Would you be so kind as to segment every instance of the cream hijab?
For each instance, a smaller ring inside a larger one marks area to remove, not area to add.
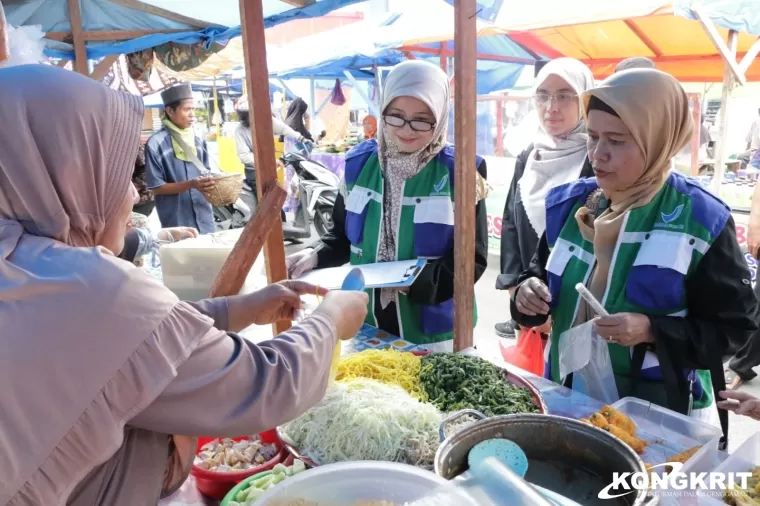
[[[693,133],[693,125],[686,93],[676,79],[666,73],[652,69],[631,69],[614,74],[595,88],[584,93],[582,99],[585,118],[591,97],[596,97],[614,110],[630,131],[634,140],[643,154],[646,168],[643,174],[630,188],[606,195],[610,202],[610,207],[594,219],[587,207],[582,207],[575,216],[586,239],[593,242],[597,266],[589,286],[590,291],[601,300],[606,287],[611,258],[626,214],[629,210],[647,205],[662,188],[668,176],[671,159],[687,144]]]
[[[33,504],[63,505],[76,484],[121,447],[125,423],[157,397],[201,338],[212,326],[211,320],[184,308],[168,290],[131,264],[101,253],[97,246],[106,228],[125,226],[112,222],[126,196],[138,147],[143,109],[140,98],[118,93],[89,78],[53,66],[25,65],[0,70],[0,190],[0,445],[0,504],[21,505]]]
[[[548,191],[555,187],[571,182],[579,178],[587,156],[586,144],[587,136],[579,100],[579,110],[578,123],[568,132],[561,136],[552,136],[540,127],[534,142],[533,149],[529,156],[522,176],[518,182],[518,188],[523,206],[531,226],[539,237],[543,234],[546,224],[545,198]],[[535,80],[534,94],[548,77],[554,75],[564,80],[576,94],[580,95],[594,86],[593,74],[585,64],[572,58],[559,58],[548,63],[542,68]]]

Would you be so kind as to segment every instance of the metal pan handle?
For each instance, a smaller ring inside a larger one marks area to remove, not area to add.
[[[487,419],[487,416],[481,412],[473,409],[466,409],[451,414],[442,420],[439,430],[439,438],[442,443],[446,438],[445,429],[447,425],[456,420],[465,416],[469,415],[473,416],[479,420]]]

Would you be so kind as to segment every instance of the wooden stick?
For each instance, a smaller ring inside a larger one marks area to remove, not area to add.
[[[274,224],[280,223],[280,212],[287,196],[287,192],[277,183],[270,185],[255,214],[246,225],[241,235],[221,269],[211,289],[210,297],[230,296],[239,294],[249,272],[260,252]]]
[[[477,8],[475,0],[456,0],[455,5],[455,119],[455,165],[455,231],[454,244],[455,250],[454,293],[454,351],[460,351],[473,346],[474,308],[476,173],[476,137],[475,133],[476,117],[476,39],[477,33],[476,20]]]
[[[83,37],[83,30],[80,4],[80,0],[67,0],[69,19],[70,22],[75,56],[73,66],[75,71],[87,76],[89,75],[88,62],[86,51],[85,41]]]
[[[266,44],[262,0],[240,0],[241,24],[246,74],[246,81],[249,103],[251,132],[253,143],[257,188],[260,192],[270,184],[276,183],[277,177],[272,116],[269,92],[269,81],[266,54]],[[287,278],[281,219],[277,218],[266,241],[265,256],[268,281],[273,283]],[[290,327],[290,322],[278,322],[275,326],[276,335],[285,331]]]

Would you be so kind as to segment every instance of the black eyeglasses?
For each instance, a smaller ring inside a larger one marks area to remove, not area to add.
[[[390,115],[383,115],[383,120],[386,125],[398,128],[403,128],[407,123],[413,131],[420,132],[428,132],[434,129],[435,123],[422,120],[407,120],[398,116]]]

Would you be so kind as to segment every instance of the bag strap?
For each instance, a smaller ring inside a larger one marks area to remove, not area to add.
[[[196,153],[196,149],[190,147],[182,138],[179,133],[167,127],[167,130],[174,141],[175,140],[177,142],[185,154],[196,167],[202,174],[211,172],[205,166],[198,158]]]
[[[725,378],[723,371],[722,362],[719,360],[713,363],[709,368],[711,376],[711,386],[713,390],[714,400],[715,406],[718,412],[721,428],[723,434],[719,443],[719,451],[726,451],[728,446],[729,420],[729,416],[727,411],[717,407],[718,393],[726,389]],[[635,390],[640,378],[640,374],[647,349],[647,344],[637,344],[633,349],[631,368],[630,374],[631,382],[631,391],[630,395],[635,396]]]

